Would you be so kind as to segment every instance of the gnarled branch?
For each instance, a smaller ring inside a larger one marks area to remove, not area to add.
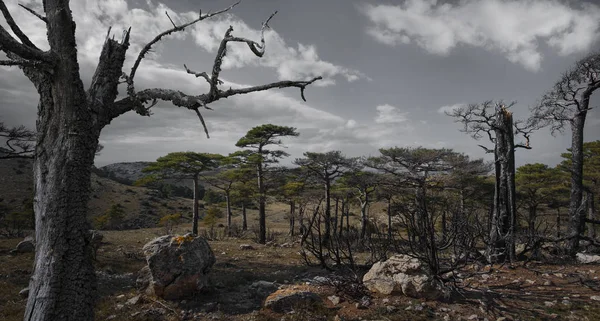
[[[32,9],[28,7],[23,5],[24,4],[19,4],[20,8],[21,7],[30,13],[38,18],[42,21],[46,23],[48,23],[48,22],[47,18],[38,13]]]

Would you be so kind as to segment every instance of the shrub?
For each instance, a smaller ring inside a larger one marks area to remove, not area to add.
[[[174,227],[178,225],[180,222],[182,215],[181,213],[175,213],[173,214],[168,214],[164,216],[160,219],[159,224],[165,228],[165,233],[168,234],[172,234],[173,232]]]
[[[112,205],[110,209],[104,214],[95,218],[94,220],[94,224],[97,229],[119,229],[120,226],[125,216],[125,207],[118,203]]]

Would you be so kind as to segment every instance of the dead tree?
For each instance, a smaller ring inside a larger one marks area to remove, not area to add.
[[[585,227],[587,207],[584,197],[583,172],[584,154],[583,150],[585,121],[588,113],[592,108],[589,103],[592,95],[600,86],[600,53],[593,53],[578,61],[572,69],[563,74],[562,78],[554,85],[553,89],[544,95],[539,103],[532,108],[532,119],[540,123],[540,126],[550,126],[552,133],[563,132],[568,125],[571,130],[571,165],[570,169],[571,179],[571,186],[569,206],[569,238],[568,251],[571,256],[575,255],[579,247],[579,241],[583,235]]]
[[[143,59],[155,44],[168,35],[181,31],[198,22],[228,11],[236,5],[211,13],[200,13],[196,19],[174,27],[159,34],[141,49],[129,73],[124,72],[124,63],[129,45],[130,29],[124,32],[121,41],[116,41],[110,35],[110,30],[103,45],[98,64],[89,88],[85,89],[80,75],[74,22],[68,0],[43,0],[43,13],[34,13],[46,24],[49,50],[42,51],[26,36],[14,20],[4,2],[0,0],[0,9],[12,34],[0,25],[0,49],[8,59],[0,61],[2,66],[18,66],[34,85],[40,96],[37,117],[37,137],[34,164],[36,235],[36,256],[24,320],[93,320],[96,285],[88,221],[86,217],[90,188],[91,169],[101,130],[114,119],[132,110],[143,116],[149,116],[151,107],[159,100],[170,101],[173,105],[193,111],[199,118],[207,132],[200,109],[209,109],[209,103],[236,95],[284,87],[299,87],[301,91],[321,77],[306,81],[283,81],[252,87],[221,90],[221,66],[229,43],[245,43],[256,56],[261,57],[265,51],[264,34],[258,42],[234,36],[232,26],[227,29],[218,49],[211,74],[187,71],[196,76],[201,76],[210,84],[208,92],[200,94],[187,94],[176,90],[155,88],[139,90],[135,86],[135,75]],[[124,82],[128,96],[118,100],[118,88]],[[272,16],[262,25],[262,34],[267,27]]]
[[[482,104],[471,104],[465,107],[457,109],[447,114],[455,118],[464,125],[463,132],[467,133],[477,140],[486,135],[494,145],[494,150],[479,144],[487,153],[494,153],[495,176],[496,180],[493,207],[491,214],[487,254],[489,262],[503,262],[507,260],[514,261],[515,257],[515,231],[517,212],[516,214],[515,185],[515,160],[514,153],[516,148],[523,148],[530,149],[529,142],[529,137],[535,126],[531,123],[524,124],[520,121],[513,122],[512,113],[508,110],[513,104],[505,106],[503,102],[486,101]],[[515,133],[525,138],[525,144],[515,144],[514,139]]]

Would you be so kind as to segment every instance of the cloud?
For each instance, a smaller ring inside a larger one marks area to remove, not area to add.
[[[440,107],[437,111],[437,112],[443,114],[448,113],[452,113],[454,110],[465,107],[467,105],[464,103],[458,103],[456,104],[451,105],[447,105]]]
[[[377,114],[374,120],[377,123],[381,124],[396,123],[400,123],[404,122],[408,119],[407,117],[408,113],[402,112],[397,108],[388,104],[376,106]]]
[[[539,71],[543,57],[538,47],[544,43],[564,55],[588,51],[598,38],[600,7],[589,3],[580,3],[579,7],[572,6],[573,2],[567,2],[554,0],[463,0],[455,4],[445,3],[435,0],[407,0],[401,5],[365,5],[360,9],[368,18],[372,24],[365,31],[379,42],[392,46],[414,43],[433,55],[446,55],[459,45],[467,45],[501,53],[511,62],[520,64],[530,71]]]

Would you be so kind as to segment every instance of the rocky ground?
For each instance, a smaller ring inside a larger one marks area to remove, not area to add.
[[[204,290],[194,297],[169,301],[159,299],[139,292],[136,288],[137,273],[146,264],[142,246],[162,233],[161,229],[144,229],[132,231],[105,231],[103,243],[98,253],[96,265],[98,273],[100,298],[97,307],[97,320],[368,320],[600,320],[600,266],[596,264],[530,262],[526,265],[469,267],[457,273],[455,282],[449,283],[451,290],[449,298],[438,300],[415,299],[396,293],[386,295],[375,293],[358,294],[340,290],[344,287],[334,286],[336,277],[323,270],[304,266],[296,244],[289,247],[256,245],[249,240],[232,239],[208,242],[217,258]],[[10,253],[22,239],[1,239],[0,244],[0,320],[21,320],[26,300],[18,293],[27,286],[32,265],[33,253]],[[242,246],[249,243],[250,248]]]

